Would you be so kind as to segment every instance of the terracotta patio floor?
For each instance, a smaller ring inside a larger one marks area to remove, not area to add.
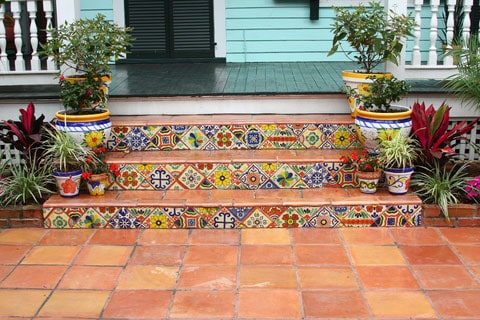
[[[480,319],[480,228],[390,228],[351,229],[156,230],[88,230],[0,229],[0,319],[120,319],[386,319]]]

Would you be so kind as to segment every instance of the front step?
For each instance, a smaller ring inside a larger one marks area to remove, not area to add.
[[[288,227],[417,226],[421,224],[422,202],[415,195],[393,196],[384,190],[372,195],[363,194],[356,190],[353,172],[345,170],[339,160],[341,154],[360,146],[355,135],[354,120],[348,115],[213,115],[209,116],[156,116],[114,117],[112,133],[108,143],[108,161],[120,165],[120,175],[111,185],[106,195],[96,197],[85,195],[70,199],[53,196],[44,205],[44,226],[50,228],[221,228]]]
[[[66,199],[56,195],[50,198],[44,209],[45,227],[50,228],[207,228],[308,227],[385,227],[395,226],[409,227],[421,225],[422,204],[418,197],[411,194],[403,196],[393,196],[383,189],[372,195],[361,194],[358,189],[325,188],[321,189],[249,190],[192,190],[146,191],[110,191],[103,197],[94,197],[83,194],[76,198]]]

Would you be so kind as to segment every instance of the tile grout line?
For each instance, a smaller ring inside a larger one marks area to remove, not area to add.
[[[238,319],[239,317],[239,308],[240,290],[241,282],[240,284],[241,268],[241,258],[243,243],[242,245],[243,235],[243,231],[241,228],[238,233],[239,242],[238,243],[237,257],[236,272],[236,282],[234,294],[234,319]]]
[[[348,250],[348,245],[345,240],[345,238],[342,232],[340,232],[340,229],[336,229],[338,234],[339,239],[341,240],[341,244],[343,248],[350,263],[350,268],[355,278],[355,280],[358,286],[358,290],[362,297],[365,303],[366,308],[369,314],[369,319],[374,319],[376,318],[366,295],[365,289],[363,286],[357,271],[353,258],[349,249]]]
[[[297,287],[299,303],[301,319],[305,319],[306,318],[305,309],[303,298],[303,289],[301,285],[301,281],[299,271],[296,255],[295,245],[294,240],[292,228],[289,228],[290,247],[292,251],[293,261],[293,268],[294,268],[297,285]]]

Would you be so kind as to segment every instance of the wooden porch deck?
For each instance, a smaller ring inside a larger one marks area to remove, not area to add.
[[[114,77],[110,89],[110,97],[158,97],[181,96],[222,96],[239,95],[326,94],[338,94],[342,85],[341,70],[354,69],[356,64],[348,62],[287,62],[285,63],[186,63],[164,64],[119,64],[112,67]],[[0,87],[0,99],[7,99],[58,98],[58,86],[41,84],[33,86],[6,86]],[[412,87],[411,92],[437,92],[442,90],[437,80],[429,81],[411,81]]]

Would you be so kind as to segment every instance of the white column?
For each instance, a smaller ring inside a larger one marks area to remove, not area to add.
[[[37,5],[36,0],[27,0],[27,10],[29,14],[30,22],[30,40],[32,49],[31,58],[31,70],[41,70],[40,64],[40,60],[38,56],[38,30],[36,22],[37,9]]]
[[[428,60],[428,65],[437,65],[437,51],[436,44],[438,32],[438,16],[439,4],[439,0],[431,0],[431,8],[432,14],[431,12],[430,34],[430,44]]]
[[[405,38],[403,41],[404,46],[398,60],[398,66],[390,62],[387,62],[386,67],[386,71],[394,74],[397,78],[401,79],[405,79],[405,59],[406,55],[405,44]],[[385,8],[388,12],[393,11],[400,15],[407,15],[407,1],[401,0],[385,0]]]
[[[22,47],[23,45],[22,35],[22,31],[20,19],[21,9],[19,1],[12,1],[10,4],[13,17],[15,21],[14,28],[14,40],[16,49],[15,66],[15,71],[25,71],[25,61],[23,57]]]
[[[46,28],[49,29],[53,24],[53,20],[52,22],[53,16],[53,7],[52,0],[43,0],[43,8],[45,13],[46,21]],[[47,57],[47,70],[57,70],[57,67],[51,57]],[[47,43],[51,38],[51,35],[49,31],[46,35],[46,39]]]
[[[11,70],[10,69],[6,51],[7,42],[6,39],[6,30],[4,25],[5,5],[6,4],[0,4],[0,72],[7,71]]]
[[[420,47],[421,27],[421,23],[422,21],[421,16],[421,12],[423,4],[423,0],[415,0],[415,22],[416,24],[414,28],[414,43],[412,57],[412,65],[416,66],[421,65],[421,54]]]
[[[80,0],[59,0],[55,2],[57,3],[56,4],[57,24],[60,25],[64,23],[65,21],[69,22],[73,22],[75,20],[80,18]]]

